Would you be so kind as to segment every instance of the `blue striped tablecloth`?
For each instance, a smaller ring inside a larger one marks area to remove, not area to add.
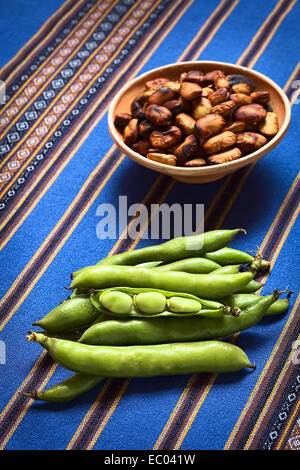
[[[300,449],[299,400],[299,358],[295,352],[299,333],[299,222],[297,218],[299,198],[298,160],[299,156],[299,108],[297,96],[299,85],[300,4],[295,0],[210,0],[75,0],[43,2],[35,0],[11,0],[0,5],[1,78],[6,88],[6,103],[0,107],[0,225],[1,229],[0,310],[0,336],[2,352],[0,368],[0,449],[13,450],[40,449],[149,450]],[[236,344],[245,350],[257,366],[256,372],[221,375],[200,374],[144,379],[108,379],[90,392],[68,404],[37,403],[17,392],[47,387],[71,375],[59,366],[36,344],[26,342],[25,336],[34,321],[67,297],[64,288],[72,271],[113,253],[158,242],[145,239],[98,239],[96,232],[99,205],[107,203],[117,208],[120,195],[127,196],[127,205],[143,203],[149,208],[156,203],[205,204],[205,229],[244,227],[248,233],[232,242],[232,246],[253,251],[258,246],[273,265],[262,294],[287,287],[294,292],[288,313],[274,320],[265,320],[236,338]],[[201,185],[179,183],[140,166],[121,154],[108,135],[107,110],[114,95],[128,80],[150,69],[173,62],[198,59],[238,63],[268,75],[284,89],[292,105],[292,121],[286,137],[271,153],[255,164],[217,182]]]

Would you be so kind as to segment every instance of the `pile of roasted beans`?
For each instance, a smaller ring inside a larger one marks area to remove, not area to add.
[[[219,69],[204,74],[198,70],[182,73],[177,81],[160,78],[145,82],[145,91],[134,99],[129,113],[116,114],[114,124],[123,136],[124,143],[133,150],[149,159],[172,166],[197,167],[220,164],[232,161],[254,152],[264,146],[279,130],[278,117],[269,104],[270,97],[268,91],[257,90],[254,82],[247,76],[236,74],[226,75]]]
[[[262,296],[257,293],[263,284],[254,278],[270,270],[270,263],[262,258],[259,252],[254,255],[228,246],[235,236],[245,231],[243,229],[209,231],[202,234],[175,238],[160,244],[113,255],[72,273],[71,295],[42,318],[32,323],[42,331],[29,332],[27,339],[41,344],[58,364],[76,373],[64,381],[44,390],[20,392],[31,398],[57,402],[68,401],[88,391],[106,377],[144,377],[202,372],[215,373],[233,372],[245,368],[255,368],[241,348],[225,340],[228,336],[247,329],[259,322],[266,315],[274,315],[282,313],[288,309],[290,293],[285,299],[279,299],[279,293],[276,289],[271,295]]]

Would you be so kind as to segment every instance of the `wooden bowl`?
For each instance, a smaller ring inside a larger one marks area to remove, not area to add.
[[[117,93],[110,106],[108,114],[108,124],[110,135],[120,150],[130,158],[141,165],[151,169],[170,176],[177,180],[187,183],[205,183],[220,179],[226,175],[232,173],[245,166],[253,163],[268,153],[281,141],[288,129],[291,117],[290,103],[286,95],[280,87],[273,81],[264,75],[258,72],[248,68],[228,63],[209,61],[189,61],[164,66],[152,70],[143,74],[129,82]],[[124,144],[122,136],[116,128],[114,124],[114,118],[116,114],[125,112],[130,113],[130,106],[135,97],[141,94],[145,89],[145,82],[160,77],[165,77],[171,80],[177,80],[181,73],[198,69],[205,73],[217,69],[222,70],[226,75],[231,74],[242,74],[247,76],[253,80],[256,85],[256,89],[268,91],[270,95],[270,104],[278,116],[279,124],[279,131],[267,144],[258,150],[237,160],[222,164],[196,168],[189,168],[177,166],[171,166],[150,160],[134,151]]]

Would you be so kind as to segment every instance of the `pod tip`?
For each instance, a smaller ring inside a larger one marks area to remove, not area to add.
[[[252,362],[249,366],[249,368],[250,368],[254,370],[256,369],[256,364],[254,363],[253,365]]]

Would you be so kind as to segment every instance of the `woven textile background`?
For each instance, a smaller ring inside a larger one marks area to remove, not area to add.
[[[6,103],[0,106],[0,334],[3,361],[0,365],[0,449],[104,449],[108,450],[153,449],[161,450],[230,449],[300,449],[299,393],[300,387],[299,358],[293,349],[299,340],[299,203],[299,84],[300,4],[295,0],[210,0],[76,0],[41,2],[34,0],[11,0],[0,5],[0,78],[6,86]],[[235,343],[246,351],[257,367],[255,371],[218,375],[200,374],[142,379],[108,379],[88,393],[68,404],[49,404],[35,401],[17,392],[47,387],[70,375],[49,357],[38,344],[27,343],[25,336],[32,323],[67,297],[65,287],[73,270],[96,262],[110,253],[145,246],[158,240],[101,240],[96,236],[97,207],[104,202],[118,206],[119,195],[127,195],[127,204],[188,203],[205,205],[205,229],[245,227],[248,236],[239,236],[231,246],[254,251],[259,244],[263,255],[272,262],[272,272],[263,279],[266,283],[261,293],[270,293],[276,288],[294,290],[289,311],[276,319],[266,319],[235,338]],[[273,151],[255,164],[217,182],[201,185],[179,183],[140,166],[121,154],[108,135],[107,110],[114,95],[128,80],[150,69],[173,62],[198,59],[238,63],[264,73],[284,89],[292,105],[292,120],[287,135]]]

